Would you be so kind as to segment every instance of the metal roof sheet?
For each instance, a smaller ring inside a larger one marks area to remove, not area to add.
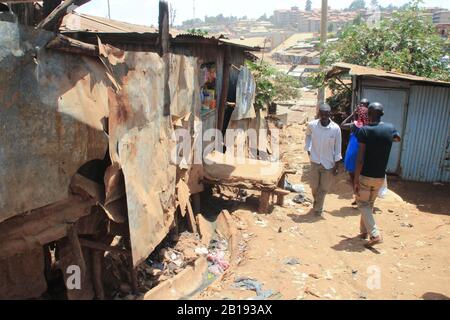
[[[328,73],[327,77],[330,78],[344,71],[349,71],[350,75],[361,76],[372,76],[390,78],[401,80],[405,80],[410,81],[442,85],[446,86],[450,86],[450,82],[440,81],[418,76],[395,72],[379,69],[362,66],[346,63],[337,63],[333,65],[332,70]]]

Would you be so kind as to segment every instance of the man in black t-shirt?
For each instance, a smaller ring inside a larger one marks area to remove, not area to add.
[[[388,163],[393,142],[400,142],[401,138],[399,133],[392,124],[382,123],[381,119],[384,114],[383,107],[380,103],[374,103],[369,106],[369,124],[361,129],[357,136],[359,144],[359,151],[355,175],[355,193],[357,198],[358,206],[361,212],[361,237],[365,239],[370,235],[370,240],[366,246],[372,247],[377,244],[382,243],[382,237],[376,225],[373,215],[373,209],[376,198],[385,181],[386,170]]]

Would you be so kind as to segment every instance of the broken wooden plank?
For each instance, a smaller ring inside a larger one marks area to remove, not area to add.
[[[193,209],[190,202],[188,200],[187,206],[187,210],[188,214],[187,215],[189,227],[191,232],[194,233],[198,233],[198,231],[195,217]]]
[[[66,52],[76,54],[91,56],[95,56],[95,57],[99,55],[99,50],[98,46],[82,42],[68,37],[60,34],[57,34],[55,38],[48,43],[46,47],[48,49],[52,49]]]
[[[131,253],[126,250],[106,245],[102,243],[89,240],[85,239],[79,239],[81,246],[95,250],[106,252],[109,252],[121,254],[128,256],[131,256]]]
[[[56,32],[59,28],[61,23],[64,16],[73,11],[78,7],[90,1],[91,0],[66,0],[60,4],[43,20],[36,27],[43,29]]]

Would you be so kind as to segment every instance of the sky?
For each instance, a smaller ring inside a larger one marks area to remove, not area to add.
[[[195,4],[196,10],[195,17],[203,19],[205,15],[214,16],[221,14],[227,17],[231,15],[241,17],[246,15],[249,18],[257,18],[265,14],[269,16],[277,9],[287,9],[295,5],[304,10],[306,0],[195,0]],[[158,4],[159,0],[110,0],[111,19],[144,25],[151,25],[156,26],[158,22]],[[168,0],[169,4],[176,10],[176,14],[175,25],[179,25],[184,20],[192,19],[194,15],[193,8],[193,4],[194,0]],[[108,9],[107,0],[93,0],[76,10],[79,12],[104,17],[108,17]],[[446,0],[424,0],[424,6],[429,7],[441,7],[450,9],[450,1]],[[351,4],[352,0],[328,0],[329,6],[338,9],[346,8]],[[392,3],[398,6],[410,2],[407,0],[378,0],[380,5],[386,6]],[[312,0],[313,4],[313,8],[320,8],[321,4],[321,0]],[[368,5],[370,0],[365,0]]]

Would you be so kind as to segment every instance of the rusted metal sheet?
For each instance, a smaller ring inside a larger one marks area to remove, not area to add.
[[[107,88],[109,84],[104,68],[98,61],[92,58],[66,54],[44,49],[46,44],[53,38],[54,34],[7,22],[0,22],[0,113],[0,222],[24,212],[60,201],[68,197],[70,180],[80,167],[91,160],[104,158],[107,148],[107,137],[103,131],[102,119],[108,116]]]
[[[112,161],[120,164],[124,173],[127,197],[128,213],[133,259],[135,266],[143,261],[166,236],[173,221],[176,205],[175,191],[177,167],[170,159],[175,143],[172,139],[173,129],[171,116],[164,116],[164,96],[165,84],[170,88],[172,104],[170,109],[173,117],[184,118],[192,112],[196,101],[195,74],[196,60],[170,54],[171,68],[169,83],[164,80],[164,59],[155,53],[137,52],[125,52],[123,63],[112,67],[113,77],[118,80],[122,89],[117,93],[110,90],[109,95],[110,115],[109,119],[110,137],[110,151]]]
[[[0,300],[24,299],[24,297],[31,298],[39,298],[47,289],[47,284],[44,275],[44,256],[42,247],[37,246],[32,248],[28,251],[26,251],[9,259],[3,260],[0,259]]]
[[[362,66],[346,63],[336,63],[327,75],[328,79],[333,77],[345,71],[350,73],[350,75],[355,76],[372,76],[395,79],[404,80],[415,82],[421,82],[429,84],[439,85],[446,86],[450,86],[450,82],[440,81],[418,76],[383,70],[379,69]]]

